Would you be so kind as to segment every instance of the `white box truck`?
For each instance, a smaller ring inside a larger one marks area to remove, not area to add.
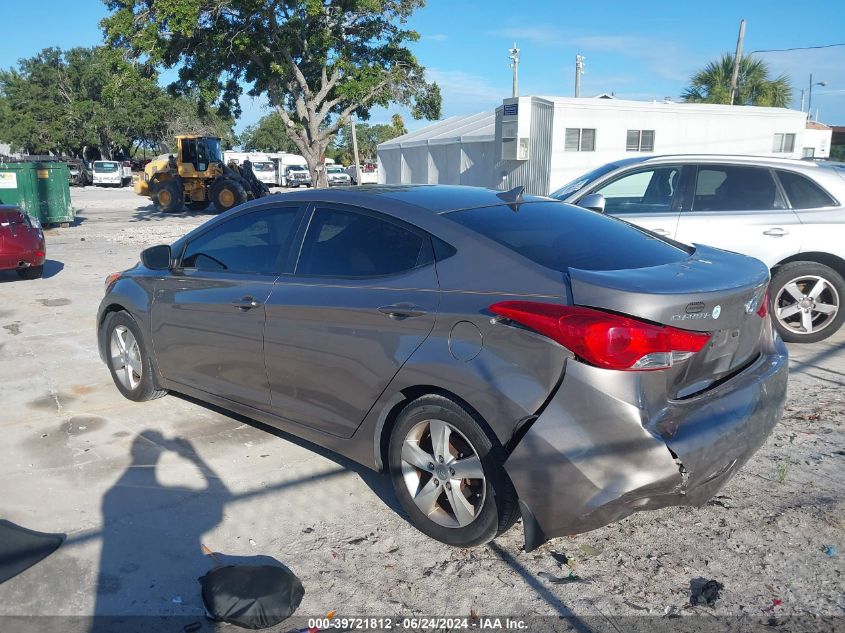
[[[93,161],[93,184],[96,186],[109,186],[122,187],[125,183],[125,178],[123,166],[119,161],[101,160]],[[131,182],[131,168],[129,178]]]
[[[277,166],[278,179],[277,184],[283,187],[298,187],[302,185],[311,186],[311,178],[306,161],[303,156],[289,153],[268,153],[268,158],[274,161]]]
[[[224,162],[228,165],[231,161],[238,165],[242,165],[244,161],[249,160],[252,166],[252,169],[258,180],[270,186],[274,186],[278,185],[277,164],[269,157],[268,153],[227,151],[223,153]]]

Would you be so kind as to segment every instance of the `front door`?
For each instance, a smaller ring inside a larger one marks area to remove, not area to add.
[[[438,287],[430,237],[419,230],[382,215],[353,208],[318,204],[311,218],[294,274],[277,279],[266,306],[265,356],[274,413],[292,421],[341,437],[350,437],[397,372],[433,329],[438,305]]]
[[[682,167],[675,165],[661,165],[645,168],[638,168],[620,175],[583,194],[596,193],[604,196],[606,204],[604,213],[615,216],[669,238],[674,238],[682,199]]]
[[[157,286],[152,310],[153,340],[160,370],[167,379],[254,407],[268,409],[270,402],[269,386],[263,358],[265,306],[275,280],[284,268],[299,218],[299,207],[278,207],[239,215],[213,226],[190,241],[186,246],[178,266]]]

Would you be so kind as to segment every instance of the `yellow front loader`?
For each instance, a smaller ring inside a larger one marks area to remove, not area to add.
[[[225,211],[248,200],[269,195],[269,189],[256,178],[249,165],[240,166],[226,166],[223,161],[220,138],[192,135],[181,135],[176,137],[177,145],[175,154],[164,154],[157,157],[146,165],[142,176],[135,181],[135,193],[151,198],[157,209],[166,212],[180,211],[185,207],[192,211],[203,211],[212,203],[220,211]]]

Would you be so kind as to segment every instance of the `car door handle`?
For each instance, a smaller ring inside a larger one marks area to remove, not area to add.
[[[782,237],[789,234],[789,232],[779,227],[774,227],[763,232],[763,234],[768,236],[775,237]]]
[[[405,302],[378,307],[379,312],[388,316],[393,319],[401,319],[422,316],[428,312],[421,307],[410,303],[403,303]]]
[[[241,299],[231,302],[232,306],[237,308],[242,311],[247,311],[251,309],[259,306],[259,304],[254,297],[246,296]]]

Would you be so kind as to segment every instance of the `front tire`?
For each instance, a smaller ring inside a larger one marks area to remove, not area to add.
[[[247,201],[248,197],[245,189],[240,183],[231,178],[223,177],[216,180],[212,185],[210,193],[215,206],[219,211],[224,212]]]
[[[157,185],[153,197],[153,201],[157,209],[163,212],[168,213],[176,212],[182,209],[184,202],[184,197],[182,188],[179,182],[175,180],[165,180]]]
[[[140,402],[158,398],[166,394],[166,390],[159,389],[155,382],[153,362],[141,336],[140,329],[134,319],[126,311],[108,313],[103,325],[103,332],[107,361],[114,383],[123,396],[130,400]]]
[[[439,395],[426,395],[412,402],[401,412],[391,433],[388,450],[388,461],[391,480],[398,499],[415,527],[432,538],[452,546],[469,547],[485,544],[511,527],[518,515],[517,496],[503,469],[504,459],[503,450],[483,421],[452,400]]]
[[[839,330],[845,319],[845,311],[842,306],[842,301],[845,297],[845,281],[837,271],[825,265],[814,262],[794,262],[781,266],[773,277],[770,285],[771,309],[773,322],[777,331],[785,341],[799,343],[814,343],[827,338]]]

